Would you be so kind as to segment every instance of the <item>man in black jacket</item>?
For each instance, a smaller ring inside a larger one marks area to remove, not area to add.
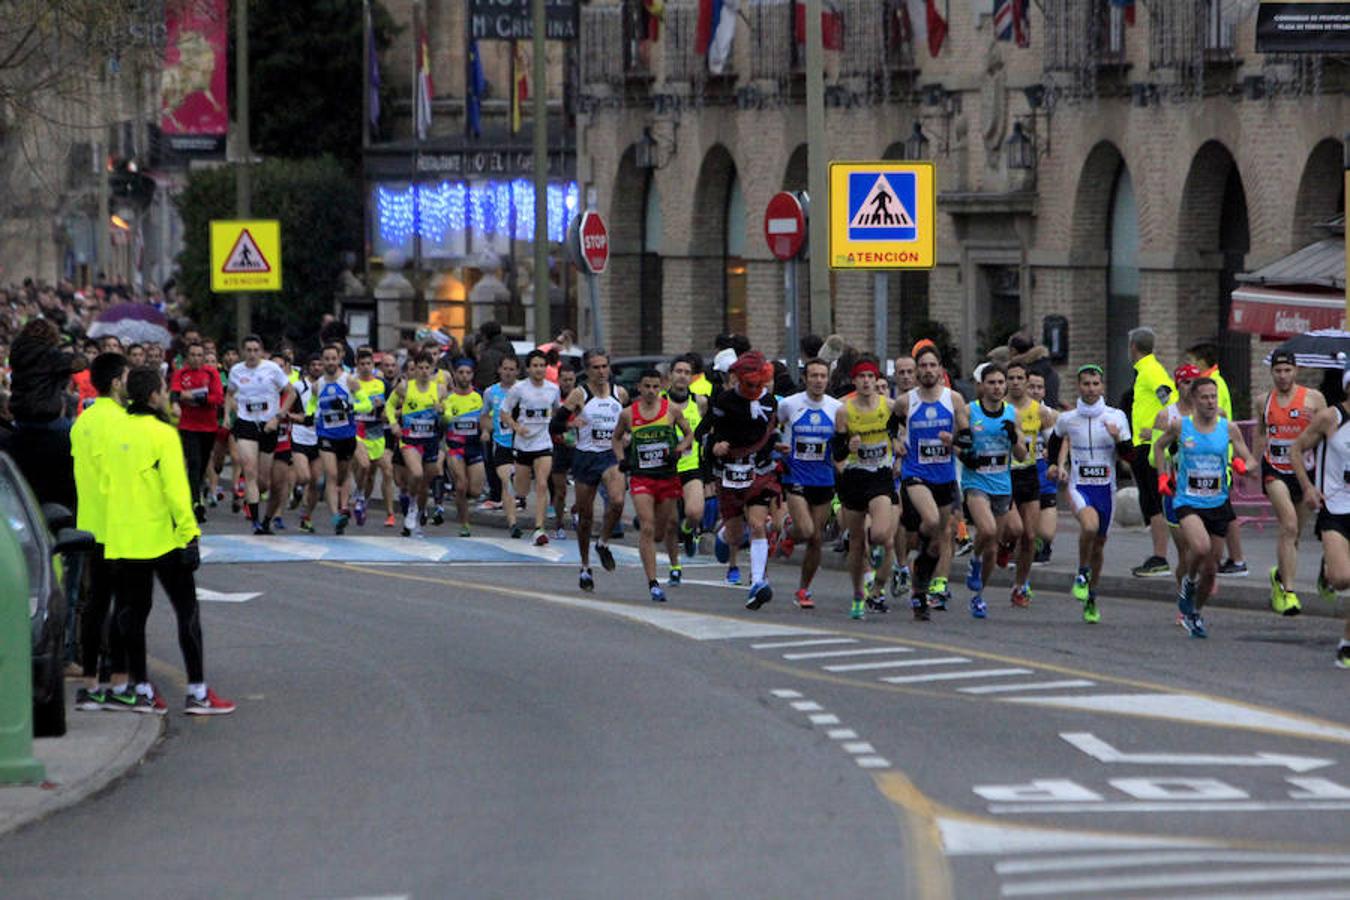
[[[1043,346],[1036,345],[1034,339],[1027,332],[1017,332],[1009,338],[1010,361],[1025,365],[1028,374],[1039,374],[1043,376],[1046,389],[1045,404],[1056,410],[1060,410],[1060,381],[1059,376],[1049,358],[1049,350]]]
[[[25,325],[11,346],[10,359],[12,370],[10,408],[14,421],[14,433],[11,437],[9,451],[31,485],[40,502],[55,502],[75,511],[76,496],[69,440],[71,421],[67,394],[72,368],[71,356],[60,348],[60,333],[55,324],[46,319],[33,319]]]

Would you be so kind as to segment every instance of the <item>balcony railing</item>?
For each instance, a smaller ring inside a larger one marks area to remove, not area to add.
[[[1045,48],[1043,66],[1046,71],[1080,73],[1093,80],[1098,68],[1125,64],[1127,48],[1127,30],[1124,11],[1107,0],[1044,0]]]
[[[1229,60],[1234,56],[1236,23],[1234,11],[1222,0],[1178,0],[1172,3],[1154,3],[1149,5],[1150,66],[1155,69],[1174,69],[1198,78],[1202,75],[1206,61],[1219,62]]]
[[[796,63],[794,47],[796,0],[750,0],[746,11],[751,24],[749,38],[749,77],[758,80],[782,80],[790,76]]]
[[[581,81],[583,85],[604,83],[618,84],[623,81],[626,56],[626,43],[624,39],[624,17],[626,10],[622,4],[584,6],[581,12]],[[625,48],[625,53],[619,52],[621,46]]]

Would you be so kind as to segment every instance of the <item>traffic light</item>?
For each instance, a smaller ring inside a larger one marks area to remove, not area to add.
[[[156,185],[153,179],[139,171],[138,162],[133,158],[115,158],[110,159],[109,170],[109,213],[117,205],[130,203],[140,209],[148,206],[153,197]]]

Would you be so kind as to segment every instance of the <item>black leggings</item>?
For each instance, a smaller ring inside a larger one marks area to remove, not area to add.
[[[89,560],[88,588],[79,613],[81,661],[83,677],[94,677],[97,672],[100,682],[107,682],[111,671],[122,671],[125,666],[119,630],[113,626],[113,621],[109,614],[114,588],[114,574],[113,563],[105,559],[103,544],[96,544]]]
[[[148,681],[145,628],[152,604],[153,580],[156,576],[172,604],[177,620],[179,642],[189,684],[204,683],[202,633],[193,572],[182,564],[179,551],[173,551],[153,560],[117,560],[116,565],[116,622],[125,651],[129,673],[133,682],[138,684]]]
[[[202,432],[181,430],[180,437],[184,450],[186,466],[190,485],[192,503],[195,507],[201,503],[201,489],[203,478],[212,456],[216,438],[216,432]]]

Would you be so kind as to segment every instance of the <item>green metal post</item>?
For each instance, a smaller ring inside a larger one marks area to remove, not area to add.
[[[31,632],[28,609],[29,585],[25,561],[16,537],[7,529],[0,529],[0,784],[41,782],[45,777],[45,767],[32,756],[32,681]]]

